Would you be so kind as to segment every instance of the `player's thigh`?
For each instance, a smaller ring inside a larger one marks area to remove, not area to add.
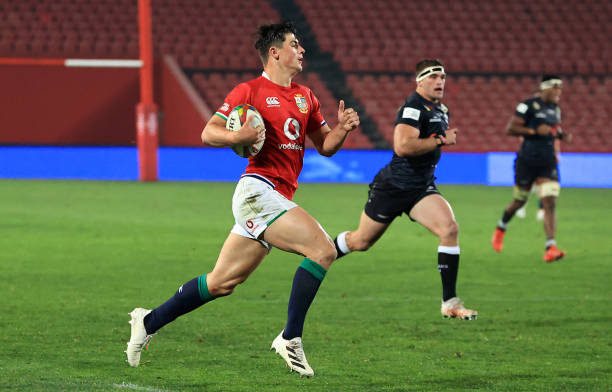
[[[456,230],[456,220],[452,209],[449,203],[439,194],[431,194],[418,201],[411,210],[409,216],[416,221],[438,236],[445,235],[451,230]]]
[[[263,233],[263,239],[273,246],[282,250],[303,255],[310,258],[314,257],[317,262],[316,258],[329,256],[330,250],[336,251],[331,239],[316,220],[302,208],[298,206],[289,210],[273,222]]]
[[[539,177],[536,179],[539,188],[538,195],[542,200],[545,205],[550,205],[554,204],[555,199],[559,196],[560,192],[560,184],[556,178],[544,177]]]
[[[518,189],[523,190],[530,191],[531,188],[538,174],[538,168],[532,165],[528,162],[522,159],[517,158],[514,163],[514,168],[515,172],[514,181],[515,185]]]
[[[364,243],[370,246],[376,242],[384,233],[390,225],[390,223],[379,222],[373,219],[364,211],[363,211],[361,215],[359,226],[355,231],[350,234],[351,242],[357,242]]]
[[[257,267],[268,253],[268,249],[261,244],[260,242],[234,233],[230,233],[223,246],[213,270],[207,278],[208,284],[214,287],[222,287],[233,286],[244,281]]]

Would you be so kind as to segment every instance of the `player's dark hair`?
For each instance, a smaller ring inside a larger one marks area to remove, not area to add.
[[[560,81],[561,77],[557,75],[548,74],[546,74],[542,76],[541,82],[547,81],[553,79],[559,79]]]
[[[254,46],[258,52],[263,63],[265,65],[268,59],[269,53],[269,49],[273,46],[281,47],[287,34],[292,33],[297,36],[297,31],[291,22],[286,21],[275,24],[261,25],[258,29]]]
[[[419,61],[416,65],[416,75],[418,75],[425,69],[429,67],[436,66],[444,66],[440,60],[436,59],[426,59]]]

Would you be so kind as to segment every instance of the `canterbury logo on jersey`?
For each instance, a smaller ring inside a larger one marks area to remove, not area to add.
[[[267,97],[266,100],[268,107],[271,107],[280,106],[280,103],[278,98],[273,96],[271,97]]]

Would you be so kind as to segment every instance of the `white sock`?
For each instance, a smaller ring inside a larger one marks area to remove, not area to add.
[[[507,223],[505,223],[500,219],[498,222],[498,227],[504,230],[508,229],[507,228]]]
[[[339,234],[338,233],[337,239],[337,243],[340,250],[341,251],[345,254],[347,254],[351,252],[346,242],[346,236],[349,231],[346,231]]]
[[[545,247],[548,248],[550,246],[555,245],[556,247],[556,242],[554,238],[552,239],[547,239],[546,244],[545,242]]]
[[[438,253],[444,253],[454,255],[459,255],[460,253],[460,248],[458,245],[454,246],[444,246],[440,245],[438,248]]]

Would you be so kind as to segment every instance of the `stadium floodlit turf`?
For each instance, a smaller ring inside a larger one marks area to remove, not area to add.
[[[563,189],[558,204],[558,244],[568,254],[564,260],[547,265],[542,260],[544,237],[541,223],[535,220],[536,203],[532,200],[526,218],[511,221],[503,253],[497,255],[490,247],[490,236],[504,206],[510,201],[511,188],[475,186],[439,186],[452,205],[460,225],[461,261],[457,294],[480,313],[477,321],[444,320],[440,315],[440,280],[436,265],[436,238],[405,217],[395,222],[379,243],[366,253],[352,254],[332,266],[306,319],[304,341],[307,358],[317,374],[309,380],[289,373],[281,358],[269,351],[271,342],[284,325],[292,275],[303,258],[275,250],[233,295],[210,303],[158,331],[138,368],[127,367],[124,351],[129,335],[128,312],[137,306],[155,307],[172,295],[181,284],[212,269],[219,250],[233,223],[230,207],[233,183],[156,183],[1,180],[0,185],[0,277],[2,292],[2,316],[0,320],[0,389],[28,391],[428,391],[467,390],[516,391],[604,391],[612,389],[612,314],[610,310],[612,240],[610,205],[612,189]],[[294,199],[316,217],[332,236],[343,230],[355,228],[367,195],[367,185],[304,184]]]

